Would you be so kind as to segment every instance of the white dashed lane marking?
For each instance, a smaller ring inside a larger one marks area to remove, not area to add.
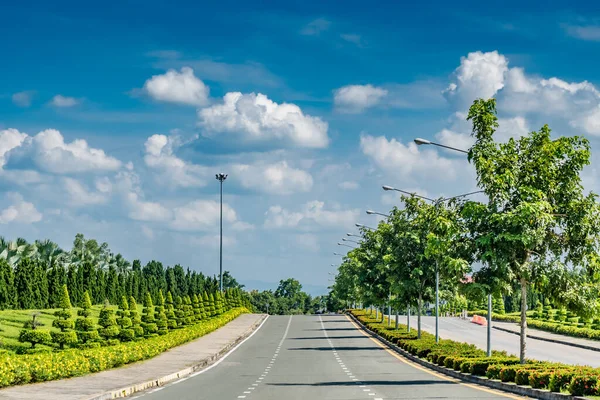
[[[320,324],[321,322],[322,329],[327,340],[329,345],[331,348],[336,360],[344,372],[346,372],[349,378],[362,389],[364,393],[365,393],[369,396],[376,396],[366,385],[362,385],[362,382],[357,379],[343,362],[339,356],[339,355],[333,344],[331,339],[328,335],[327,331],[323,323],[321,316],[319,316]],[[382,398],[374,398],[374,400],[382,400]]]
[[[259,384],[264,382],[264,380],[267,376],[279,353],[282,345],[288,334],[292,319],[292,316],[290,316],[286,329],[281,340],[278,345],[272,358],[268,365],[265,368],[265,369],[254,383],[243,392],[244,394],[236,397],[239,399],[243,399],[247,397],[245,396],[252,393],[251,391],[256,389],[259,385]]]

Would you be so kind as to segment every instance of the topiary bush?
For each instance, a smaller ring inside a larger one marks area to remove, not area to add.
[[[107,300],[101,310],[99,316],[98,324],[102,327],[99,331],[100,336],[105,340],[105,344],[109,345],[113,345],[118,343],[118,337],[120,333],[119,327],[117,324],[115,314],[113,309],[109,308],[110,305]]]
[[[27,343],[31,343],[31,348],[34,349],[37,344],[48,344],[52,342],[52,337],[49,331],[37,329],[34,330],[28,329],[21,330],[18,338],[19,342]]]
[[[59,345],[60,349],[64,349],[67,346],[73,345],[77,343],[77,334],[73,331],[74,323],[70,319],[72,315],[70,310],[72,306],[70,301],[68,289],[66,284],[63,284],[59,307],[62,309],[53,314],[58,318],[53,321],[53,326],[61,330],[58,332],[52,331],[51,333],[52,341]]]
[[[202,300],[204,313],[204,319],[209,318],[213,315],[211,315],[210,307],[210,303],[208,295],[206,291],[204,291],[202,296]]]
[[[79,340],[84,347],[89,343],[98,341],[100,338],[94,322],[92,318],[90,318],[92,305],[88,291],[85,290],[81,307],[78,313],[79,318],[75,321],[75,329]]]
[[[131,330],[132,328],[136,338],[142,338],[144,335],[144,330],[141,325],[141,318],[137,309],[137,304],[135,298],[132,296],[130,296],[129,301],[129,311],[132,324]]]
[[[157,301],[156,312],[155,314],[156,318],[156,323],[158,330],[158,335],[165,335],[168,331],[168,320],[165,311],[164,303],[165,301],[162,291],[163,290],[159,290]]]
[[[122,341],[132,341],[135,337],[135,332],[132,327],[133,325],[131,318],[130,319],[129,305],[125,296],[122,296],[117,313],[118,317],[116,321],[119,326],[120,330],[119,339]]]
[[[167,292],[166,305],[166,309],[165,313],[167,318],[168,329],[176,329],[178,326],[176,317],[172,295],[170,291]]]
[[[146,292],[144,300],[144,306],[142,318],[142,325],[144,332],[146,338],[156,336],[158,331],[158,327],[156,323],[154,306],[149,292]]]

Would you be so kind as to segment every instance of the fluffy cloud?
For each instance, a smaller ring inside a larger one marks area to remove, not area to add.
[[[455,73],[456,81],[451,83],[445,92],[447,98],[458,103],[460,108],[471,104],[476,98],[488,98],[494,96],[498,91],[504,87],[504,81],[505,75],[508,70],[508,59],[496,51],[485,53],[478,51],[467,54],[469,56],[461,58],[461,65],[456,69]]]
[[[80,206],[104,204],[109,200],[112,188],[112,184],[108,178],[104,177],[96,180],[95,185],[95,191],[90,190],[82,183],[72,178],[63,178],[63,186],[70,199],[70,204],[76,206]]]
[[[145,152],[144,161],[147,166],[159,172],[159,180],[164,183],[174,186],[187,187],[200,187],[205,185],[209,170],[205,167],[187,163],[183,160],[174,155],[174,149],[178,144],[176,138],[163,135],[155,134],[147,139],[145,143]]]
[[[105,154],[103,150],[90,147],[84,139],[77,139],[69,143],[65,143],[64,138],[58,130],[48,129],[32,137],[28,136],[17,135],[14,130],[0,137],[0,153],[2,148],[9,150],[3,154],[5,161],[7,155],[22,159],[31,159],[41,170],[57,174],[110,171],[118,170],[121,165],[120,161]],[[20,146],[14,145],[20,141]],[[5,139],[7,144],[3,146]]]
[[[286,195],[298,192],[309,192],[313,185],[313,180],[311,175],[305,171],[291,167],[284,161],[273,164],[268,164],[258,163],[253,165],[237,164],[232,166],[233,176],[240,182],[243,187],[266,192],[271,194]]]
[[[220,202],[209,200],[196,200],[180,207],[176,207],[173,211],[173,220],[169,223],[172,229],[183,231],[194,231],[211,230],[215,228],[219,225],[220,215]],[[227,204],[223,204],[223,221],[231,226],[233,230],[241,231],[251,229],[251,225],[239,220],[237,214],[233,208]]]
[[[193,238],[191,240],[193,244],[209,248],[218,249],[220,245],[220,235],[204,235],[204,236]],[[229,248],[237,244],[235,237],[223,235],[223,246]]]
[[[144,201],[138,193],[131,192],[126,195],[126,199],[130,208],[129,217],[134,220],[150,222],[163,222],[171,220],[173,213],[169,209],[157,202]]]
[[[284,103],[280,104],[275,103],[263,94],[231,92],[224,96],[223,103],[202,109],[198,113],[200,126],[204,128],[206,135],[225,133],[238,134],[250,141],[282,140],[298,146],[313,148],[322,148],[327,147],[329,140],[327,135],[328,125],[319,118],[304,114],[298,105]]]
[[[395,174],[399,174],[403,178],[411,178],[416,179],[426,177],[444,176],[446,180],[456,178],[456,168],[455,161],[447,158],[441,157],[436,151],[428,149],[424,150],[420,150],[416,144],[412,142],[406,145],[395,139],[388,140],[385,136],[376,137],[368,135],[362,135],[360,141],[361,150],[366,155],[380,168]]]
[[[562,25],[568,35],[582,40],[591,41],[600,41],[600,26],[596,25]]]
[[[144,85],[144,90],[148,95],[156,100],[160,101],[199,106],[203,106],[209,103],[209,88],[199,79],[194,75],[194,71],[188,67],[182,67],[180,73],[173,69],[168,70],[164,75],[156,75],[146,81]]]
[[[10,128],[6,130],[0,130],[0,169],[6,163],[5,156],[9,151],[22,145],[25,140],[29,135],[22,133],[15,129]]]
[[[271,206],[265,214],[266,217],[264,225],[268,228],[293,228],[302,225],[316,225],[321,227],[334,228],[346,226],[350,226],[354,224],[360,213],[359,209],[347,210],[335,209],[326,211],[324,202],[314,200],[304,204],[299,211],[290,211],[279,206]]]
[[[11,200],[12,205],[0,211],[0,224],[17,223],[29,224],[41,221],[42,215],[31,202],[26,202],[20,194],[16,193],[10,193],[6,196]]]
[[[79,100],[75,98],[63,96],[59,94],[56,94],[51,101],[51,104],[56,107],[72,107],[78,104],[79,104]]]
[[[18,106],[21,107],[26,108],[31,106],[32,100],[35,93],[34,91],[24,91],[22,92],[14,93],[11,98],[13,103]]]
[[[389,92],[385,89],[368,84],[366,85],[350,85],[342,87],[334,91],[334,104],[337,110],[347,113],[359,113],[380,103],[380,102]]]

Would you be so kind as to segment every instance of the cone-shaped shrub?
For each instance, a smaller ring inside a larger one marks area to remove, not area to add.
[[[177,322],[172,295],[170,291],[167,292],[166,305],[166,314],[168,326],[169,329],[176,329],[178,325],[177,326]]]
[[[205,290],[202,296],[202,298],[203,316],[204,320],[211,317],[210,308],[210,304],[208,295],[206,291]]]
[[[119,337],[121,341],[130,341],[134,339],[135,333],[132,327],[132,321],[130,317],[129,309],[129,305],[125,296],[122,296],[118,311],[117,312],[118,317],[117,322],[120,328],[120,333]]]
[[[71,316],[71,305],[68,290],[66,284],[63,286],[59,306],[62,309],[53,314],[58,318],[53,321],[53,326],[61,330],[58,332],[51,332],[52,341],[60,346],[61,349],[64,349],[65,345],[72,345],[77,343],[77,335],[73,330],[74,324],[72,320],[70,320]]]
[[[227,289],[225,293],[225,305],[226,311],[229,311],[232,307],[231,300],[231,289]]]
[[[138,311],[136,302],[134,297],[130,295],[129,302],[129,312],[132,323],[132,328],[134,332],[136,338],[140,338],[144,336],[144,330],[141,325],[141,318]]]
[[[158,329],[156,322],[155,315],[155,311],[151,296],[147,291],[144,300],[144,306],[142,318],[142,326],[145,333],[145,337],[152,337],[157,335]]]
[[[166,315],[165,310],[164,304],[165,300],[161,290],[159,290],[157,301],[156,311],[155,315],[156,317],[156,324],[158,328],[158,334],[163,335],[168,333],[168,320]]]
[[[106,340],[108,345],[118,344],[119,340],[117,338],[120,333],[119,327],[116,321],[114,310],[110,308],[110,303],[106,299],[104,306],[100,312],[98,324],[102,327],[99,331],[100,335]]]
[[[94,347],[99,345],[89,346],[94,342],[98,341],[99,336],[93,319],[89,317],[91,314],[91,309],[92,305],[88,291],[85,290],[81,307],[83,307],[78,312],[78,318],[75,323],[75,327],[78,339],[84,345],[89,344],[83,347]]]
[[[186,295],[183,299],[184,303],[184,309],[186,317],[186,324],[190,325],[194,323],[194,312],[192,304],[190,297]]]
[[[199,322],[202,318],[202,311],[200,307],[200,303],[196,294],[193,294],[191,300],[192,300],[192,304],[194,315],[194,320],[195,322]]]
[[[186,325],[186,320],[185,305],[182,298],[178,295],[175,300],[175,313],[177,321],[178,327],[182,327]]]
[[[212,292],[209,296],[209,301],[210,313],[211,317],[216,315],[216,307],[215,298]]]

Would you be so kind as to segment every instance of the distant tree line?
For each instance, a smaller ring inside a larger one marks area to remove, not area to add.
[[[275,291],[269,290],[262,291],[254,290],[249,292],[250,301],[254,308],[260,312],[279,315],[298,314],[313,314],[319,311],[324,311],[327,307],[326,302],[326,298],[319,296],[313,297],[302,290],[302,286],[298,280],[291,278],[280,281],[278,287]]]
[[[212,293],[218,291],[218,278],[206,276],[202,273],[185,269],[180,265],[165,267],[159,261],[150,261],[143,267],[138,259],[130,263],[120,254],[114,255],[105,243],[99,244],[96,240],[84,238],[83,234],[77,234],[71,251],[66,251],[50,240],[27,243],[23,238],[10,242],[0,237],[0,309],[32,309],[55,308],[60,307],[63,285],[67,286],[71,303],[78,305],[84,301],[84,293],[88,291],[91,301],[95,304],[101,304],[107,300],[112,304],[118,304],[123,297],[132,297],[140,303],[144,302],[146,293],[150,293],[153,301],[158,301],[160,292],[165,293],[170,292],[174,298]],[[224,288],[242,288],[226,270],[223,275]]]

